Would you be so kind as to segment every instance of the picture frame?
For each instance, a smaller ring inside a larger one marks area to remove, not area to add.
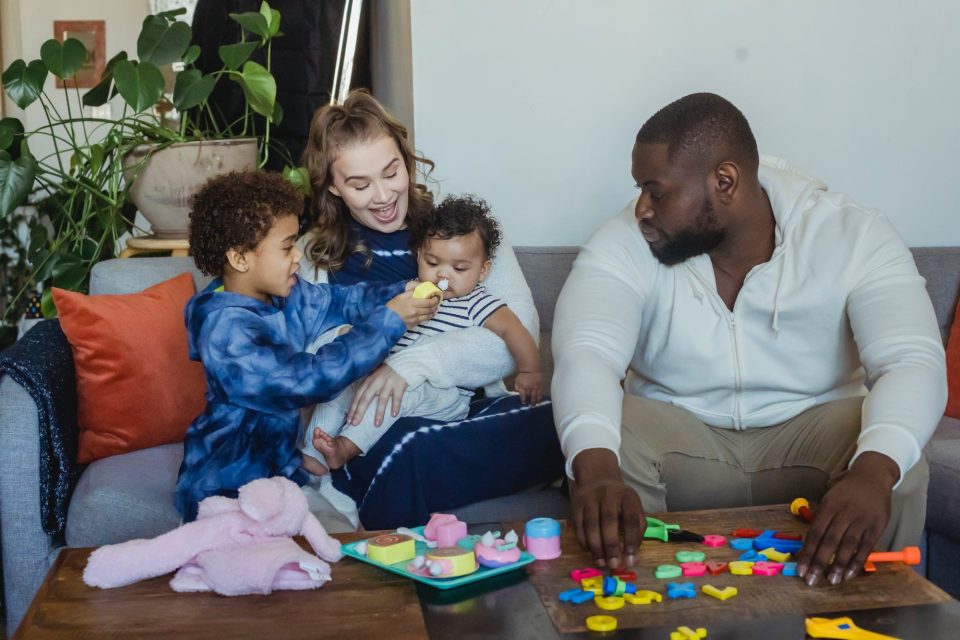
[[[56,88],[63,88],[67,83],[70,87],[83,88],[93,88],[100,80],[105,68],[105,20],[96,20],[78,21],[74,20],[60,21],[54,21],[54,38],[62,43],[69,38],[75,38],[83,44],[87,51],[87,59],[82,67],[78,70],[76,74],[65,82],[56,77]]]

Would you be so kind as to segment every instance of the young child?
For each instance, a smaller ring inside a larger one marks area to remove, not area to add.
[[[236,496],[236,489],[254,479],[280,475],[304,485],[309,476],[300,467],[306,463],[297,447],[300,408],[329,400],[380,364],[407,329],[433,316],[437,302],[412,299],[414,282],[372,286],[361,284],[353,286],[314,285],[300,280],[296,275],[301,255],[295,244],[303,199],[298,190],[276,173],[236,172],[211,179],[193,199],[190,234],[191,253],[198,269],[216,279],[188,302],[185,310],[190,358],[203,362],[207,384],[207,406],[188,428],[177,486],[176,503],[186,522],[195,520],[199,500],[212,495]],[[342,324],[353,324],[353,330],[311,354],[304,350],[318,336]]]
[[[431,319],[408,331],[391,350],[391,355],[403,349],[415,348],[432,335],[473,326],[482,326],[504,339],[517,367],[515,387],[524,403],[538,404],[542,398],[543,386],[538,348],[533,338],[513,312],[501,301],[489,295],[481,284],[491,268],[493,254],[500,243],[501,232],[485,201],[468,197],[448,197],[412,229],[413,250],[416,254],[420,281],[438,283],[445,280],[448,285],[436,315]],[[376,417],[373,404],[362,417],[352,408],[359,383],[332,402],[318,407],[307,429],[303,445],[305,454],[312,457],[321,456],[327,467],[337,469],[351,459],[368,451],[397,419],[408,416],[421,416],[444,421],[459,420],[467,416],[473,390],[461,388],[437,388],[425,382],[405,391],[397,416],[387,411],[380,422]]]

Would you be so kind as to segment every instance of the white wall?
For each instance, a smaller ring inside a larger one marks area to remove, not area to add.
[[[43,42],[54,37],[53,22],[57,20],[105,20],[105,52],[107,60],[121,50],[127,51],[132,58],[136,58],[136,41],[142,23],[148,12],[148,0],[2,0],[4,24],[3,66],[4,70],[14,59],[21,58],[28,62],[40,58],[40,49]],[[25,113],[4,97],[6,114],[21,118],[27,131],[47,123],[42,108],[38,102],[28,107]],[[54,76],[48,74],[44,90],[65,118],[66,100],[63,89],[56,88]],[[41,157],[52,150],[52,142],[49,148],[36,137],[31,145],[31,150],[35,156]],[[15,31],[20,38],[6,38],[11,31]],[[119,109],[114,108],[114,115],[119,115]]]
[[[515,245],[579,245],[602,220],[619,210],[634,193],[628,158],[636,131],[655,110],[686,93],[711,90],[732,100],[748,117],[763,152],[778,155],[864,204],[885,210],[911,246],[960,244],[960,29],[960,3],[953,0],[790,0],[685,0],[681,3],[651,0],[410,0],[413,56],[413,94],[417,147],[435,161],[442,193],[474,192],[488,199]]]

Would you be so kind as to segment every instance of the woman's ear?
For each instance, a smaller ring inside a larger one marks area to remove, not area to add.
[[[341,197],[342,198],[341,194],[338,188],[331,182],[331,183],[327,188],[330,193],[337,197]]]
[[[234,270],[240,273],[245,273],[249,268],[246,255],[244,252],[240,252],[232,248],[227,250],[226,255],[229,266]]]

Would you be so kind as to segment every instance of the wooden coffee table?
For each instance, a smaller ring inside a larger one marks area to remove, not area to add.
[[[569,529],[564,526],[563,557],[444,592],[346,558],[334,566],[334,580],[319,590],[228,598],[210,594],[179,594],[169,590],[169,575],[113,590],[92,589],[81,582],[82,571],[91,549],[64,549],[43,583],[15,636],[24,638],[133,637],[246,638],[456,638],[560,638],[586,636],[584,618],[602,612],[592,602],[577,606],[556,601],[558,593],[574,586],[568,576],[571,569],[591,565]],[[904,638],[948,638],[960,628],[960,604],[911,569],[895,564],[844,584],[810,589],[796,578],[721,575],[681,579],[698,584],[736,585],[741,594],[725,603],[699,594],[695,600],[669,600],[653,605],[630,605],[611,613],[620,623],[619,637],[664,638],[679,625],[708,627],[709,638],[803,638],[803,614],[851,615],[860,626]],[[700,533],[728,533],[736,527],[750,527],[802,532],[807,526],[788,515],[784,506],[663,514],[662,519]],[[672,563],[674,552],[683,549],[703,549],[709,558],[725,560],[740,554],[728,548],[712,549],[692,543],[667,543],[645,542],[639,557],[637,585],[665,592],[665,581],[653,578],[652,571],[657,564]],[[344,543],[375,533],[337,535]],[[494,528],[521,530],[517,523]],[[475,533],[492,527],[471,527]]]

